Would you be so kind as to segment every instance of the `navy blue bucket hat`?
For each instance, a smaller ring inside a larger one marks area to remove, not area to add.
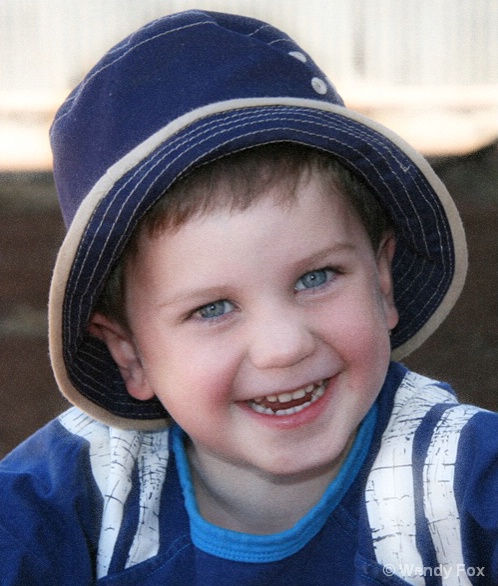
[[[338,159],[368,184],[392,219],[396,231],[397,245],[393,266],[395,300],[401,319],[392,334],[393,359],[400,359],[417,347],[438,327],[458,298],[465,278],[467,257],[464,233],[453,201],[426,161],[399,137],[375,122],[346,108],[332,84],[304,51],[284,33],[265,23],[249,18],[212,12],[190,11],[155,20],[111,49],[69,96],[56,115],[51,132],[55,178],[62,211],[68,230],[58,257],[52,281],[49,306],[50,354],[57,381],[66,398],[100,421],[122,428],[157,429],[167,424],[168,416],[158,400],[137,401],[127,393],[123,380],[105,345],[87,332],[88,321],[108,275],[141,218],[173,183],[200,165],[241,150],[269,143],[292,142],[320,149]]]

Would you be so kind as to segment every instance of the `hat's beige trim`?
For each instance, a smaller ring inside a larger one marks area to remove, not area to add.
[[[455,266],[453,278],[443,300],[429,319],[414,336],[393,351],[392,356],[393,360],[400,360],[416,350],[441,324],[450,312],[461,294],[465,282],[468,265],[468,254],[465,233],[459,213],[453,200],[440,180],[425,159],[419,155],[417,159],[404,149],[419,167],[438,195],[447,217],[453,239]]]
[[[406,356],[426,340],[444,320],[456,301],[463,287],[467,268],[467,252],[464,232],[457,209],[447,190],[424,158],[400,137],[382,125],[354,111],[322,101],[291,98],[251,98],[225,101],[208,105],[181,116],[152,135],[109,168],[84,199],[74,218],[58,253],[51,284],[49,300],[49,344],[52,366],[58,386],[67,399],[90,415],[107,424],[125,429],[153,430],[163,428],[168,425],[168,420],[143,421],[118,417],[85,398],[71,383],[64,364],[62,341],[62,311],[66,286],[71,268],[82,236],[89,220],[99,202],[122,177],[141,162],[172,135],[200,119],[219,113],[242,108],[274,106],[290,106],[332,112],[359,122],[385,136],[409,157],[419,168],[426,177],[439,197],[448,217],[455,247],[455,271],[452,283],[443,301],[435,312],[417,334],[393,352],[393,358],[398,360]]]

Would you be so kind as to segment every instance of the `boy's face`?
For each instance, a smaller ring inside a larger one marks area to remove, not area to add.
[[[390,358],[389,330],[398,322],[392,299],[390,263],[395,244],[388,237],[375,253],[362,224],[341,194],[324,194],[320,178],[315,177],[298,187],[296,203],[278,204],[269,196],[245,211],[219,211],[188,222],[178,230],[142,240],[138,256],[128,267],[126,300],[131,336],[115,325],[116,336],[108,336],[108,344],[123,373],[130,394],[143,400],[156,395],[176,422],[188,433],[198,456],[217,459],[264,474],[286,475],[334,468],[342,458],[358,426],[376,398],[383,383]]]

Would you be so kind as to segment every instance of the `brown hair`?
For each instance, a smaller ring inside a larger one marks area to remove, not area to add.
[[[300,180],[317,171],[323,179],[325,186],[330,186],[331,191],[341,191],[347,197],[366,229],[374,250],[378,248],[384,234],[390,230],[390,221],[369,187],[337,160],[318,150],[305,146],[287,143],[275,143],[252,148],[224,157],[204,166],[199,167],[186,177],[177,181],[145,215],[132,235],[116,265],[112,269],[97,303],[95,309],[127,328],[127,321],[125,303],[125,268],[128,261],[136,254],[141,236],[145,234],[150,237],[168,230],[177,230],[192,218],[211,213],[222,208],[227,208],[232,211],[243,211],[268,194],[269,190],[278,185],[279,189],[271,192],[279,204],[290,205],[295,199],[296,190]]]

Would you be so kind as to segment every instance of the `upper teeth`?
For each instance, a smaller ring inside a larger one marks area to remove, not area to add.
[[[263,398],[257,398],[253,400],[256,402],[261,402],[265,399],[269,402],[274,402],[285,403],[303,398],[307,394],[311,393],[316,387],[322,385],[322,380],[318,383],[313,383],[305,387],[292,392],[288,392],[277,395],[270,395]]]
[[[292,392],[288,392],[277,395],[272,395],[248,401],[248,405],[254,410],[260,413],[268,415],[290,415],[301,411],[319,399],[325,393],[325,389],[327,385],[328,379],[326,379],[297,390]],[[306,402],[297,405],[292,407],[282,408],[276,406],[269,408],[262,402],[283,404],[295,400],[304,398],[309,395]]]

